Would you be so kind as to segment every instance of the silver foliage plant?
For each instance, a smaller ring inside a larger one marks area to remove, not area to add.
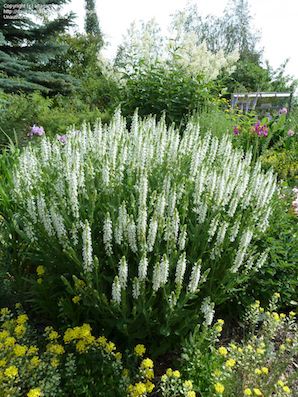
[[[266,231],[272,209],[276,180],[272,172],[262,172],[260,163],[251,164],[251,154],[234,149],[228,136],[219,139],[210,133],[201,137],[199,124],[191,119],[182,137],[174,128],[167,128],[163,119],[157,123],[153,116],[141,121],[135,113],[130,130],[118,110],[109,126],[103,126],[99,121],[92,129],[85,125],[81,131],[70,131],[66,144],[44,138],[39,146],[29,146],[24,149],[14,172],[14,188],[13,197],[18,209],[16,219],[28,240],[46,252],[58,252],[69,264],[69,271],[77,272],[78,266],[86,278],[91,279],[98,265],[97,277],[103,281],[99,284],[104,303],[118,313],[129,308],[135,312],[160,307],[163,301],[169,312],[173,313],[191,300],[196,302],[192,310],[204,313],[205,321],[210,323],[213,310],[212,302],[223,302],[228,289],[236,286],[240,279],[258,270],[266,262],[267,252],[258,252],[256,243]]]

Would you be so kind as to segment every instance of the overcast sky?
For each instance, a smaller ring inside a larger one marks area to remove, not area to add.
[[[261,45],[264,49],[264,59],[267,59],[273,67],[278,67],[286,58],[290,59],[287,69],[288,73],[298,78],[298,0],[248,0],[251,8],[251,12],[254,18],[256,28],[262,32]],[[122,42],[122,37],[133,20],[148,20],[154,17],[165,32],[169,24],[170,17],[176,10],[183,9],[189,0],[95,0],[97,12],[99,19],[101,28],[104,33],[106,41],[110,43],[104,51],[105,55],[110,58],[115,54],[117,47]],[[220,14],[223,10],[228,0],[194,0],[203,15],[211,14],[216,15]],[[70,7],[78,16],[77,20],[81,30],[83,29],[84,11],[84,0],[72,0]]]

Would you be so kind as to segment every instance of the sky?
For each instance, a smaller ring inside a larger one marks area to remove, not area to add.
[[[256,29],[261,31],[261,39],[260,46],[264,48],[264,60],[268,60],[271,66],[276,68],[287,59],[290,59],[286,71],[291,75],[298,79],[298,48],[297,44],[298,36],[298,0],[248,0]],[[130,24],[135,20],[142,20],[147,21],[154,17],[159,24],[164,32],[168,29],[171,16],[175,11],[183,9],[187,4],[189,0],[95,0],[97,13],[101,28],[105,36],[105,40],[109,43],[104,50],[104,55],[110,59],[114,56],[119,45]],[[193,0],[192,3],[196,3],[202,15],[217,15],[221,14],[228,0]],[[77,22],[79,26],[79,30],[82,31],[84,23],[84,0],[72,0],[68,7],[78,15]]]

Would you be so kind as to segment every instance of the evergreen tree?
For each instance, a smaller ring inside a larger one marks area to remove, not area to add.
[[[100,29],[95,7],[95,1],[93,0],[85,0],[85,8],[86,12],[85,21],[85,29],[86,33],[91,35],[98,39],[98,46],[101,47],[103,43],[102,33]]]
[[[58,42],[57,36],[62,33],[71,25],[74,15],[71,13],[65,16],[61,16],[51,19],[48,16],[52,14],[53,8],[65,4],[67,0],[43,0],[42,3],[38,0],[10,0],[9,4],[4,0],[0,0],[0,8],[1,12],[0,19],[0,86],[4,91],[10,92],[39,90],[46,93],[66,92],[72,89],[74,80],[68,76],[53,71],[51,72],[47,71],[47,65],[51,59],[61,52],[65,51],[65,47]]]

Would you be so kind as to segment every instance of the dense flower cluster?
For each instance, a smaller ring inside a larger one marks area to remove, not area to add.
[[[29,137],[36,136],[43,136],[45,133],[44,128],[42,126],[38,126],[34,124],[31,128],[30,132],[28,134]]]
[[[21,155],[18,166],[14,173],[14,199],[17,209],[16,219],[32,243],[36,242],[45,251],[60,248],[61,255],[69,255],[67,259],[80,264],[85,274],[92,274],[96,257],[101,259],[102,268],[99,277],[106,272],[114,277],[110,287],[110,298],[113,304],[120,305],[125,292],[126,299],[134,301],[144,294],[155,294],[166,288],[170,308],[174,308],[181,294],[196,294],[202,282],[209,282],[206,271],[211,268],[219,269],[218,263],[224,263],[220,277],[237,279],[237,273],[256,271],[266,262],[267,252],[258,253],[253,243],[266,231],[272,208],[272,198],[276,188],[275,176],[270,172],[264,173],[259,163],[251,164],[251,155],[234,149],[227,135],[220,139],[210,134],[201,137],[198,123],[189,123],[182,138],[174,129],[167,129],[163,120],[158,123],[152,117],[141,122],[135,114],[130,132],[118,111],[109,126],[96,125],[93,131],[85,126],[79,134],[75,131],[69,133],[65,145],[44,138],[39,148],[28,146]]]

